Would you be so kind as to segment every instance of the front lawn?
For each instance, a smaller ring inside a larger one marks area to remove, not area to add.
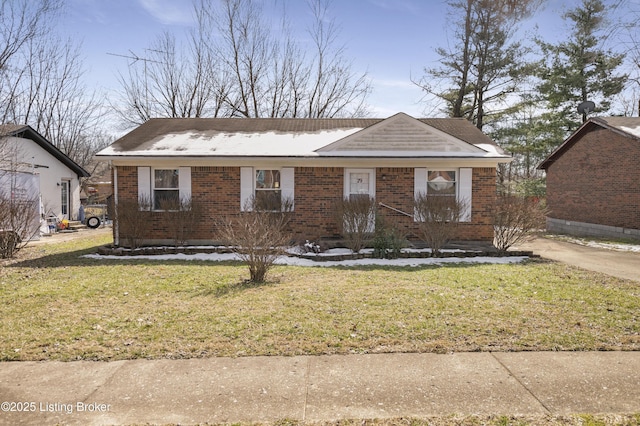
[[[257,286],[246,284],[247,268],[239,263],[135,260],[98,260],[79,257],[108,242],[109,236],[27,248],[20,253],[22,259],[4,264],[0,271],[0,309],[3,324],[0,330],[0,360],[107,360],[141,358],[177,358],[227,356],[353,353],[551,350],[640,350],[640,284],[540,260],[511,265],[469,265],[410,268],[380,267],[338,268],[274,267],[270,282]]]

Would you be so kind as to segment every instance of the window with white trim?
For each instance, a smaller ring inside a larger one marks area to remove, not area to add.
[[[452,170],[428,170],[427,177],[427,196],[440,196],[457,197],[457,188],[456,171]]]
[[[295,181],[295,168],[291,167],[273,168],[249,167],[240,167],[240,207],[241,211],[250,211],[255,205],[262,210],[276,211],[289,210],[294,208]]]
[[[179,208],[180,198],[179,175],[179,169],[154,169],[153,190],[153,210],[175,210]]]
[[[281,179],[280,170],[266,169],[256,169],[255,174],[255,199],[256,207],[261,210],[274,211],[280,211],[282,207],[281,188]]]
[[[437,168],[439,169],[416,168],[415,171],[414,192],[416,197],[420,194],[431,196],[448,196],[453,197],[463,205],[460,222],[470,222],[472,217],[472,198],[473,192],[472,188],[473,172],[472,168],[460,167],[462,168],[451,169]]]

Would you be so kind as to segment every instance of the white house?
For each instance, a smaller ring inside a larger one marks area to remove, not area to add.
[[[63,153],[44,137],[28,125],[20,125],[8,124],[0,126],[0,172],[4,175],[18,174],[22,175],[30,173],[36,176],[39,183],[41,203],[43,209],[41,213],[47,216],[55,216],[60,220],[64,219],[73,220],[77,219],[80,205],[80,177],[90,177],[89,173]]]

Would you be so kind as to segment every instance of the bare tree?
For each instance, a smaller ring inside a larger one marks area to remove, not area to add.
[[[189,50],[176,44],[174,36],[165,33],[147,50],[145,59],[133,56],[135,63],[130,66],[128,76],[119,76],[123,91],[123,107],[119,108],[119,115],[130,124],[139,124],[153,117],[327,117],[360,116],[366,114],[365,100],[372,89],[366,73],[359,75],[352,71],[351,64],[346,57],[344,47],[336,45],[338,33],[336,25],[328,17],[329,0],[309,0],[314,22],[309,32],[313,41],[313,51],[305,51],[293,35],[290,22],[284,12],[280,24],[274,24],[266,18],[261,2],[254,0],[223,0],[219,2],[200,0],[193,7],[197,23],[189,41]]]
[[[306,117],[313,118],[351,116],[361,116],[366,114],[365,100],[372,88],[366,73],[358,75],[351,70],[352,64],[345,56],[345,46],[336,46],[337,39],[339,32],[334,20],[330,19],[328,12],[332,0],[310,0],[309,4],[314,16],[314,23],[310,30],[315,49],[313,59],[310,68],[311,73]]]
[[[23,47],[29,41],[39,37],[46,33],[47,19],[56,13],[60,8],[62,4],[60,0],[0,0],[0,70],[4,70],[9,66],[12,59]]]
[[[114,107],[117,113],[127,124],[140,124],[151,118],[158,117],[178,118],[216,116],[222,113],[223,101],[226,97],[227,84],[208,44],[204,24],[200,22],[205,18],[199,17],[198,30],[193,30],[187,47],[176,44],[175,36],[168,32],[162,33],[145,53],[144,59],[133,55],[133,63],[129,66],[127,78],[120,73],[119,80],[123,90],[120,102]]]
[[[0,90],[0,116],[3,122],[28,124],[45,137],[64,153],[81,166],[87,166],[96,151],[106,145],[105,137],[95,137],[105,132],[101,129],[103,114],[97,95],[86,88],[83,83],[84,72],[79,46],[70,40],[60,40],[53,29],[57,14],[61,11],[62,2],[55,0],[24,1],[18,0],[0,0],[0,52]]]
[[[524,52],[519,43],[512,41],[517,22],[533,13],[544,0],[532,0],[517,2],[510,0],[452,0],[448,2],[452,19],[455,23],[451,47],[438,47],[435,52],[441,57],[441,66],[425,70],[425,75],[414,83],[423,89],[427,94],[432,95],[445,103],[446,112],[453,117],[464,117],[473,122],[481,130],[489,115],[504,112],[506,97],[515,91],[521,79],[526,75],[523,71],[524,66],[520,58]]]

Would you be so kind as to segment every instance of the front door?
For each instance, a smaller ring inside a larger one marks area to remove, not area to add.
[[[345,169],[345,176],[344,197],[351,201],[356,201],[359,199],[375,199],[375,169]],[[375,228],[375,208],[369,212],[368,216],[367,232],[373,232]]]
[[[61,213],[64,219],[70,219],[70,181],[66,180],[61,180]]]

